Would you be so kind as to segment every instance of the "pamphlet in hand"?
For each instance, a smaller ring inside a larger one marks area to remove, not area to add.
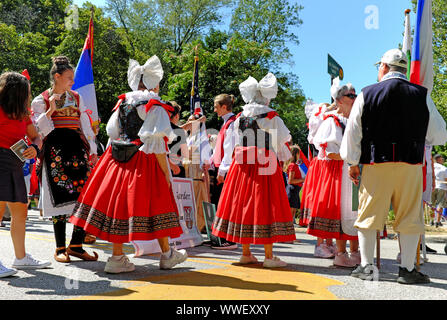
[[[28,146],[24,140],[22,139],[20,140],[10,147],[10,148],[17,156],[22,162],[25,162],[26,160],[27,159],[23,156],[23,152],[28,148]]]

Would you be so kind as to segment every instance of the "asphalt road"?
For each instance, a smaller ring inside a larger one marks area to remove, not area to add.
[[[315,238],[306,234],[303,228],[296,228],[297,238],[302,242],[294,244],[274,244],[274,253],[288,263],[287,267],[274,270],[264,269],[261,264],[263,259],[263,246],[253,246],[253,252],[261,263],[250,266],[242,266],[237,263],[242,249],[219,251],[204,245],[187,249],[189,257],[186,262],[172,270],[160,270],[158,266],[159,256],[155,255],[133,258],[134,249],[130,244],[125,247],[127,253],[136,266],[136,270],[132,273],[113,275],[104,273],[105,262],[111,253],[111,244],[99,240],[93,245],[85,245],[87,251],[95,250],[99,255],[99,260],[95,262],[86,262],[73,258],[71,264],[62,264],[54,261],[53,256],[55,246],[51,222],[39,220],[38,212],[31,210],[29,214],[26,241],[27,251],[37,258],[51,260],[52,264],[48,269],[20,271],[13,277],[0,278],[0,300],[62,300],[73,299],[90,300],[94,299],[173,300],[185,299],[192,300],[335,300],[434,300],[447,299],[447,256],[444,252],[446,236],[427,236],[427,243],[433,248],[438,250],[438,254],[427,254],[429,261],[421,265],[421,271],[429,275],[433,281],[429,284],[407,286],[396,283],[398,265],[395,259],[399,250],[397,240],[387,239],[381,240],[381,263],[379,281],[366,282],[349,276],[351,269],[333,267],[331,259],[322,259],[313,257]],[[11,265],[14,258],[12,244],[9,233],[9,222],[6,222],[6,228],[0,228],[0,260],[7,266]],[[73,226],[67,225],[67,245]]]

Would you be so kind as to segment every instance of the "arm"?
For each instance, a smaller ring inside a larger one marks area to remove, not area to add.
[[[54,125],[51,119],[51,115],[52,115],[56,108],[54,100],[56,98],[51,99],[50,108],[46,111],[46,105],[42,96],[43,95],[38,95],[32,102],[31,107],[31,111],[32,115],[31,118],[37,130],[40,134],[43,137],[47,136],[54,129]]]
[[[361,152],[362,129],[362,125],[361,120],[363,109],[364,104],[363,93],[360,93],[355,101],[351,111],[343,137],[340,149],[340,154],[341,158],[351,165],[358,165],[360,160]]]
[[[304,182],[305,179],[301,178],[297,179],[295,179],[295,172],[291,169],[290,171],[289,169],[288,176],[288,184],[298,184]]]
[[[218,182],[219,180],[219,176],[222,183],[223,182],[224,178],[230,167],[232,162],[232,157],[236,142],[236,138],[234,132],[234,122],[229,125],[229,126],[226,132],[225,138],[223,143],[224,153],[221,164],[220,164],[218,172]]]
[[[160,166],[164,174],[169,187],[171,187],[170,177],[169,168],[167,161],[167,158],[165,153],[157,154],[159,153],[155,154],[155,155]]]
[[[32,123],[31,123],[27,125],[26,132],[27,137],[31,140],[33,144],[36,144],[39,149],[42,147],[42,141],[35,127]],[[25,150],[23,154],[26,159],[32,159],[36,157],[37,155],[37,151],[34,147],[30,147]]]

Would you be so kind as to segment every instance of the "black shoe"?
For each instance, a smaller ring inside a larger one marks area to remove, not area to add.
[[[440,227],[443,226],[441,222],[436,222],[435,225],[436,227]]]
[[[2,220],[0,223],[0,227],[5,228],[3,227],[7,227],[6,226]]]
[[[219,250],[233,250],[238,248],[238,245],[235,243],[224,240],[221,239],[221,244],[219,245],[213,245],[211,248]]]
[[[351,272],[351,276],[357,278],[359,278],[363,280],[367,280],[371,281],[374,280],[378,280],[378,275],[377,273],[377,278],[375,279],[374,271],[374,267],[372,264],[368,264],[364,267],[360,266],[362,265],[357,265],[356,269]]]
[[[426,251],[427,253],[436,254],[437,252],[437,251],[431,248],[426,245],[426,247],[425,245]],[[420,249],[423,250],[422,248],[422,244],[421,243]]]
[[[422,274],[422,273],[417,271],[415,267],[411,272],[409,271],[405,268],[399,267],[399,276],[397,280],[398,283],[403,284],[419,284],[430,283],[430,278],[426,275]]]
[[[434,226],[434,222],[433,219],[430,223],[431,226]]]

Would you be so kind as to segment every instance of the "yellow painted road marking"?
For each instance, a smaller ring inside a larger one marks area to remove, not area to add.
[[[200,270],[196,271],[149,277],[130,282],[128,288],[77,298],[76,300],[108,299],[113,300],[165,300],[210,300],[306,300],[333,300],[338,298],[327,289],[331,286],[345,284],[339,281],[308,273],[295,271],[284,268],[273,270],[263,268],[259,265],[252,267],[245,267],[231,265],[223,268]]]

